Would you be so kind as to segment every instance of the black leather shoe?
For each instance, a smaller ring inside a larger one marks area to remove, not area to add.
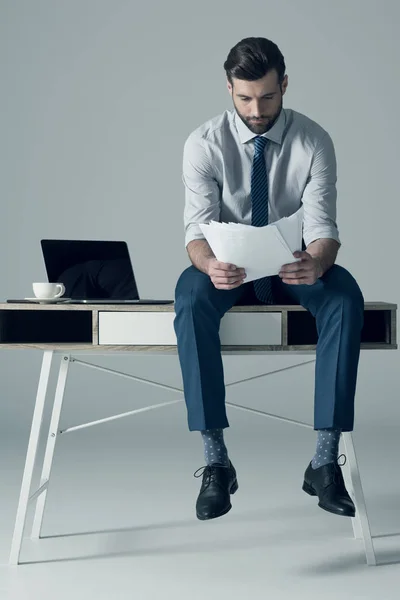
[[[304,481],[302,488],[307,494],[314,496],[318,495],[319,499],[318,506],[329,512],[342,516],[355,517],[355,507],[345,487],[343,476],[340,466],[337,462],[332,462],[322,466],[314,470],[310,463],[305,472]],[[342,456],[346,459],[345,455],[340,455],[337,460]]]
[[[203,520],[211,519],[219,517],[227,513],[232,507],[230,500],[230,494],[234,494],[237,490],[238,486],[235,469],[229,460],[229,467],[217,464],[208,465],[197,470],[194,474],[195,477],[203,476],[201,488],[196,504],[196,514],[198,519]],[[197,474],[201,469],[205,469],[202,473]]]

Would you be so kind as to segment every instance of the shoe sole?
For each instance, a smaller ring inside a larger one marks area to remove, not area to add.
[[[199,520],[208,520],[220,517],[226,514],[231,510],[232,506],[230,503],[225,510],[219,513],[208,516],[199,515],[196,511],[196,515]],[[232,495],[236,492],[238,488],[238,484],[237,480],[235,480],[232,485],[230,489],[230,494]]]
[[[322,504],[319,501],[318,506],[321,508],[326,511],[339,516],[351,517],[355,517],[355,512],[347,513],[339,512],[326,507]],[[313,488],[308,484],[304,481],[303,484],[302,488],[308,495],[313,496],[317,496],[317,494]]]

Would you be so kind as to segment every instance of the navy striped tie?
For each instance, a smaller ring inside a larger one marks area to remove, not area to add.
[[[257,136],[254,140],[255,149],[252,167],[251,180],[252,219],[251,225],[260,227],[268,224],[268,180],[264,150],[268,140],[265,137]],[[271,281],[271,277],[265,277],[253,281],[256,296],[261,301],[267,304],[273,304]]]

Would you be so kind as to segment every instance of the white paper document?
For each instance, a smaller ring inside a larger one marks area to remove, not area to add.
[[[277,275],[284,264],[292,263],[300,260],[294,258],[293,253],[302,249],[303,206],[297,212],[290,216],[262,227],[233,223],[220,223],[212,220],[209,224],[199,224],[200,228],[218,261],[232,264],[245,269],[247,282],[267,276]]]

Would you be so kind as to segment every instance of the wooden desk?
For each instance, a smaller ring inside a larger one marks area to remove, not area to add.
[[[165,351],[176,352],[176,340],[173,328],[174,305],[111,305],[49,304],[0,304],[0,348],[34,348],[48,350],[66,350]],[[221,342],[223,351],[288,351],[315,350],[317,341],[316,321],[307,310],[298,305],[274,305],[270,306],[236,306],[226,313],[221,322]],[[397,305],[383,302],[366,302],[365,307],[361,349],[396,349],[396,317]]]
[[[177,353],[176,339],[173,327],[174,305],[95,305],[2,303],[0,307],[0,348],[36,348],[44,352],[19,499],[9,562],[13,565],[20,564],[20,553],[29,501],[36,502],[31,538],[40,538],[41,529],[56,440],[61,435],[90,426],[183,401],[183,390],[76,359],[79,354],[95,354],[119,352]],[[265,354],[280,352],[300,354],[315,354],[317,335],[315,320],[307,310],[297,305],[235,306],[223,317],[220,331],[223,354],[247,354],[251,352]],[[60,430],[59,423],[69,366],[73,362],[179,393],[180,399],[149,406],[81,425]],[[351,519],[355,538],[362,539],[368,566],[377,564],[351,431],[341,434],[347,458],[345,477],[348,481],[348,490],[356,506],[356,517]],[[366,302],[365,307],[361,349],[397,349],[396,328],[397,305],[383,302]],[[39,488],[30,495],[33,471],[35,464],[52,361],[55,354],[61,354],[57,385],[52,402],[52,412]],[[275,419],[313,429],[313,425],[232,403],[226,402],[229,406],[261,416]],[[269,375],[278,371],[272,371],[230,383],[226,387]],[[295,368],[314,362],[314,358],[289,368]]]

